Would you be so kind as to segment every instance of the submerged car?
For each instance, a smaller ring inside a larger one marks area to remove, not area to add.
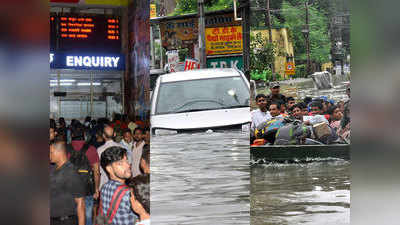
[[[199,69],[189,71],[172,73],[161,75],[157,79],[151,102],[151,129],[153,134],[156,134],[158,130],[171,130],[179,132],[189,131],[225,129],[236,128],[247,129],[251,121],[250,114],[250,86],[248,81],[240,70],[234,69]]]

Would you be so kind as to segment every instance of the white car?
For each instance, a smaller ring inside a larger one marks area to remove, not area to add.
[[[234,128],[247,129],[251,121],[250,114],[250,86],[248,81],[240,70],[234,69],[200,69],[188,71],[165,74],[158,77],[152,97],[151,104],[151,128],[153,135],[158,130],[171,130],[179,132],[184,131],[225,129]]]

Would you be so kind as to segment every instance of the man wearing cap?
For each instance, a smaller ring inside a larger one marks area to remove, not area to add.
[[[286,97],[284,95],[280,94],[280,86],[279,82],[270,82],[270,85],[269,85],[271,93],[268,95],[267,96],[267,100],[269,104],[273,102],[276,102],[281,101],[285,103],[286,103]]]

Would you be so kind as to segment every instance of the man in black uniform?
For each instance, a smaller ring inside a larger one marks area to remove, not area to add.
[[[51,225],[85,225],[85,187],[83,183],[72,164],[68,160],[65,142],[56,138],[56,139],[50,142],[50,162],[56,164],[50,174],[50,217]]]
[[[267,95],[267,101],[269,106],[272,102],[283,102],[285,105],[286,101],[286,97],[284,95],[280,94],[280,86],[279,82],[270,82],[269,86],[270,88],[271,94]]]

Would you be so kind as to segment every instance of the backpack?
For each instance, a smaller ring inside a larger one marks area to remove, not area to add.
[[[294,122],[286,124],[277,131],[274,144],[277,145],[295,145],[302,144],[303,140],[311,136],[311,132],[310,128],[302,124],[301,121],[294,121]]]
[[[114,138],[117,143],[121,142],[121,141],[123,137],[123,132],[122,127],[121,129],[122,124],[121,122],[117,123],[119,122],[115,122],[114,128],[115,138]]]
[[[254,137],[257,139],[264,139],[268,141],[270,143],[274,143],[275,139],[275,135],[276,133],[279,129],[281,127],[284,125],[284,119],[282,118],[276,118],[262,123],[255,129],[254,133]]]
[[[95,224],[98,225],[112,225],[112,221],[116,213],[121,202],[122,197],[129,190],[128,186],[124,185],[120,185],[114,192],[108,209],[106,215],[104,215],[102,203],[102,201],[100,198],[100,203],[99,212],[96,218],[95,219]]]
[[[86,196],[91,195],[93,195],[95,191],[94,174],[92,167],[86,155],[87,150],[89,149],[90,145],[89,143],[85,143],[82,148],[78,151],[74,150],[72,146],[73,145],[68,145],[67,150],[69,152],[70,156],[70,161],[74,166],[77,171],[78,174],[85,185],[86,195]]]

